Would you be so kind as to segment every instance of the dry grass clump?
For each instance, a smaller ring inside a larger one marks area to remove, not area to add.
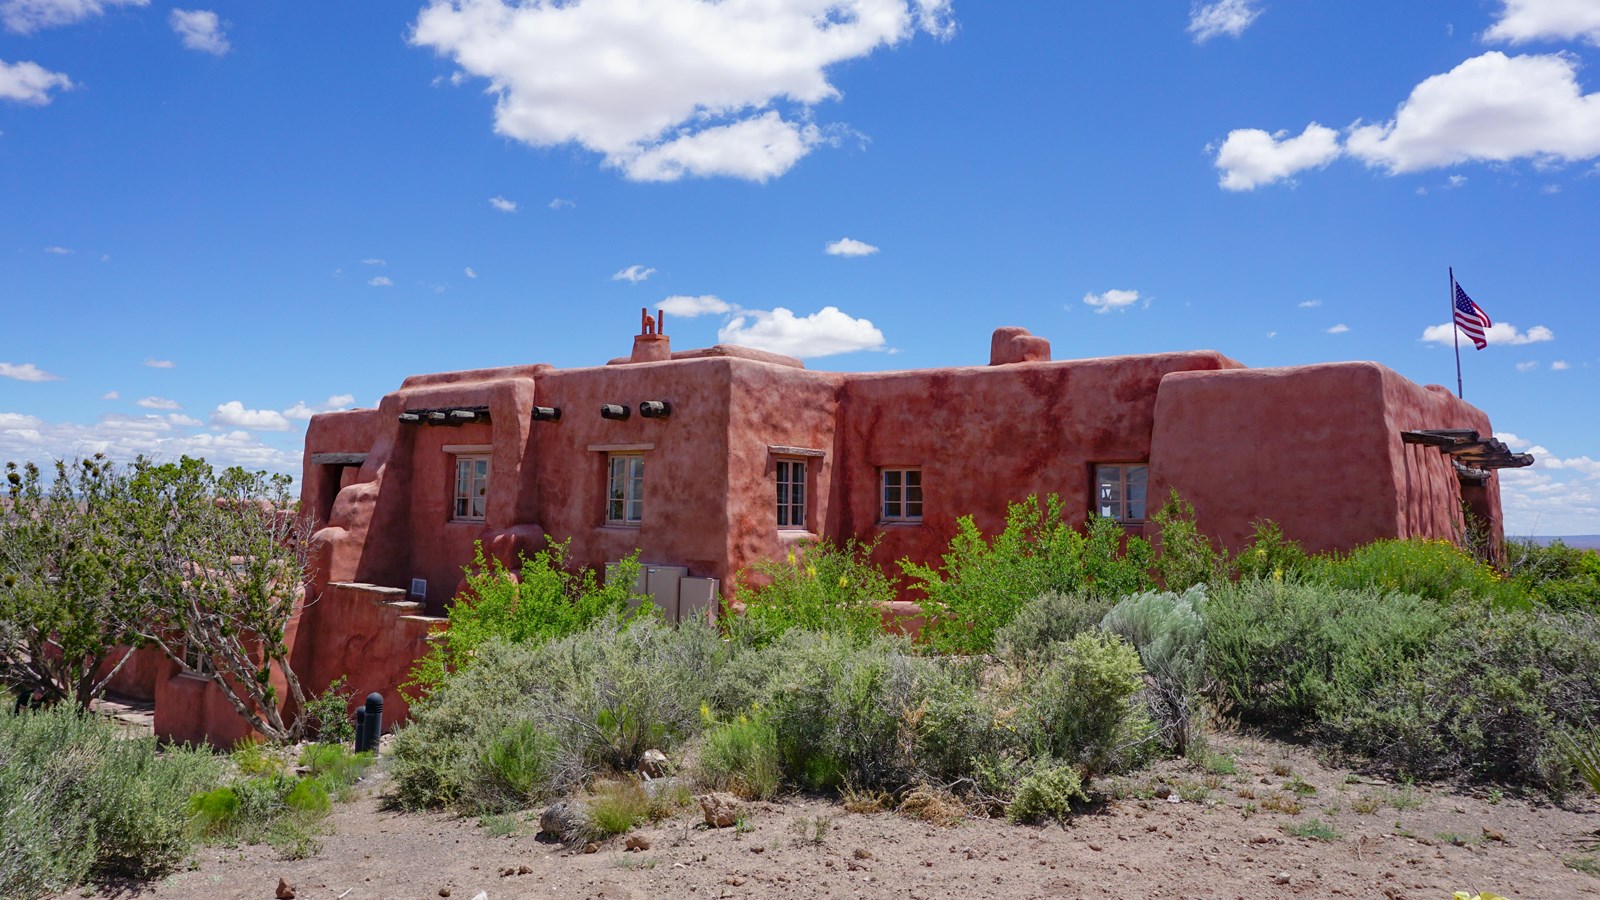
[[[951,827],[961,822],[969,813],[967,806],[948,789],[926,785],[919,785],[904,796],[896,809],[898,814],[921,820],[942,827]]]

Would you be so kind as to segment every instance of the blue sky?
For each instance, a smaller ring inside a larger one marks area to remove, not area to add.
[[[174,7],[156,0],[0,0],[0,457],[197,452],[215,461],[297,472],[305,418],[316,409],[371,405],[410,373],[532,362],[587,366],[627,352],[641,306],[666,307],[675,348],[739,341],[802,355],[815,369],[864,370],[984,363],[993,327],[1019,324],[1051,339],[1056,359],[1211,347],[1253,366],[1375,359],[1420,382],[1455,384],[1447,318],[1447,265],[1499,326],[1487,350],[1462,352],[1467,398],[1487,411],[1507,441],[1540,457],[1534,469],[1504,474],[1508,532],[1530,534],[1600,533],[1600,416],[1596,415],[1600,322],[1600,0],[1475,0],[1450,4],[1236,0],[1196,4],[979,3],[962,0],[624,0],[357,4],[231,3]]]

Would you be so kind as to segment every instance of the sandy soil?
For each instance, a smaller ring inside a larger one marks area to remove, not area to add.
[[[1236,760],[1235,774],[1216,774],[1176,761],[1118,784],[1122,797],[1066,825],[1016,826],[1002,820],[970,819],[945,828],[892,813],[850,814],[837,803],[805,797],[754,806],[747,831],[705,828],[698,808],[639,831],[650,849],[629,851],[619,837],[590,854],[536,841],[529,825],[522,834],[496,836],[475,821],[442,814],[400,814],[379,809],[380,773],[358,801],[337,808],[322,853],[308,860],[281,861],[268,846],[202,850],[196,867],[153,884],[66,896],[181,898],[271,898],[281,876],[295,885],[298,899],[440,898],[583,897],[601,898],[888,897],[1327,897],[1448,898],[1453,890],[1490,891],[1512,898],[1600,898],[1600,877],[1569,869],[1564,860],[1600,857],[1588,849],[1600,840],[1600,806],[1588,798],[1563,807],[1487,792],[1397,785],[1320,763],[1304,750],[1247,738],[1223,737],[1214,746]],[[1333,828],[1323,838],[1293,836],[1289,831],[1314,819]]]

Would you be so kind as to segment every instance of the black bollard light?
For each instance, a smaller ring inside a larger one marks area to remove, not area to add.
[[[363,705],[355,710],[355,726],[354,749],[356,753],[365,752],[366,748],[366,730],[365,726],[366,710]]]
[[[376,753],[379,749],[382,730],[382,717],[384,702],[381,693],[373,692],[368,695],[365,702],[365,727],[366,739],[364,749]]]

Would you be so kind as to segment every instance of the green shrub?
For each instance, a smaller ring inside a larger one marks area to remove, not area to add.
[[[1025,604],[1010,622],[996,631],[995,650],[1000,657],[1017,666],[1026,667],[1040,663],[1051,651],[1053,644],[1068,640],[1083,632],[1095,629],[1115,602],[1114,598],[1091,593],[1047,591]]]
[[[789,551],[784,560],[761,560],[751,568],[767,583],[748,587],[741,584],[737,593],[744,605],[743,616],[724,616],[732,629],[747,632],[740,637],[748,643],[765,644],[792,628],[867,636],[881,631],[885,606],[895,598],[895,584],[870,560],[875,544],[860,544],[851,539],[842,548],[827,541],[806,544]]]
[[[507,726],[491,739],[482,751],[479,769],[483,777],[475,779],[469,794],[472,800],[470,806],[479,814],[522,808],[548,794],[557,771],[561,753],[558,738],[539,722],[524,720]]]
[[[1085,793],[1077,770],[1072,766],[1059,763],[1042,762],[1030,767],[1016,784],[1015,794],[1005,808],[1006,817],[1013,822],[1032,823],[1047,819],[1065,820],[1071,816],[1073,802],[1087,802],[1089,798]]]
[[[1065,519],[1065,505],[1052,494],[1041,507],[1037,496],[1009,505],[1004,531],[987,541],[970,516],[961,517],[939,569],[902,559],[900,567],[924,596],[923,610],[931,618],[924,632],[933,647],[942,652],[985,653],[993,647],[997,631],[1011,621],[1028,601],[1048,591],[1067,592],[1078,590],[1108,596],[1149,585],[1144,572],[1150,549],[1140,537],[1124,537],[1119,526],[1109,520],[1091,519],[1088,539]]]
[[[747,799],[769,800],[776,794],[781,784],[782,770],[778,750],[776,731],[758,708],[751,715],[741,714],[732,721],[713,725],[706,733],[698,762],[698,779],[712,789],[729,791]]]
[[[1302,577],[1310,559],[1299,543],[1286,538],[1278,525],[1270,520],[1259,520],[1254,523],[1254,532],[1250,546],[1240,553],[1232,562],[1240,579],[1262,578],[1291,579]]]
[[[238,792],[233,787],[222,787],[197,793],[190,798],[188,809],[194,826],[203,837],[211,837],[230,829],[238,817],[241,804]]]
[[[327,814],[331,808],[331,802],[327,789],[316,779],[299,779],[285,795],[283,801],[286,808],[293,813],[310,816],[319,816]]]
[[[354,784],[376,759],[371,752],[354,753],[341,744],[311,744],[304,748],[299,758],[299,765],[306,767],[310,775],[318,780],[329,792],[342,802],[350,798]]]
[[[1208,537],[1197,528],[1193,505],[1184,501],[1174,488],[1163,506],[1150,517],[1160,531],[1160,550],[1154,565],[1159,581],[1168,591],[1182,591],[1196,584],[1221,582],[1228,579],[1228,559],[1226,551],[1216,548]]]
[[[20,715],[0,715],[0,896],[28,898],[63,890],[91,877],[151,877],[170,870],[191,850],[186,800],[195,790],[217,783],[222,764],[210,752],[173,748],[159,753],[153,738],[125,739],[114,724],[63,705]]]
[[[1513,584],[1503,582],[1494,569],[1447,540],[1405,539],[1384,539],[1361,546],[1344,555],[1333,554],[1318,558],[1310,566],[1310,577],[1329,585],[1346,589],[1411,594],[1437,601],[1465,598],[1491,599],[1516,606],[1523,598]]]
[[[307,723],[307,733],[320,743],[336,744],[353,742],[355,734],[351,702],[356,694],[349,687],[345,676],[341,675],[319,695],[306,701],[303,713]]]
[[[1028,680],[1023,695],[1029,723],[1037,730],[1034,740],[1041,754],[1078,766],[1086,780],[1130,767],[1151,735],[1152,727],[1138,696],[1144,675],[1137,652],[1118,636],[1087,632],[1057,646],[1059,652]]]
[[[1559,540],[1545,546],[1529,541],[1508,541],[1506,546],[1507,572],[1513,579],[1517,589],[1538,603],[1557,609],[1581,609],[1600,612],[1600,552],[1569,547]]]
[[[594,787],[586,807],[589,825],[598,836],[608,836],[623,833],[648,819],[651,808],[651,800],[637,782],[630,780],[600,782]]]
[[[409,685],[426,694],[439,687],[448,672],[471,665],[478,648],[492,639],[515,644],[540,643],[574,634],[606,616],[643,616],[655,607],[643,602],[629,615],[629,600],[643,600],[632,593],[640,570],[636,552],[622,560],[603,586],[593,569],[570,570],[567,553],[570,541],[558,542],[548,538],[549,547],[523,558],[515,575],[497,559],[486,555],[478,543],[473,565],[466,569],[467,590],[450,606],[448,628],[440,633],[429,652],[412,671]]]
[[[1103,630],[1122,637],[1135,647],[1147,676],[1146,696],[1151,713],[1170,747],[1178,754],[1186,756],[1192,743],[1201,736],[1197,702],[1205,680],[1204,608],[1206,599],[1205,584],[1196,584],[1180,594],[1150,592],[1132,595],[1113,606],[1100,625]]]
[[[229,754],[229,758],[240,775],[251,777],[285,773],[288,767],[284,759],[270,745],[248,738],[241,738]]]

